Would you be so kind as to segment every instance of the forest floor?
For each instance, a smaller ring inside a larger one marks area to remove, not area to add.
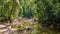
[[[19,18],[17,22],[16,20],[16,24],[14,21],[14,23],[12,27],[12,28],[17,29],[18,29],[19,33],[22,34],[31,34],[32,31],[34,27],[34,23],[36,23],[33,18],[31,19],[21,18],[20,20]]]
[[[35,22],[33,18],[32,19],[27,19],[27,18],[19,18],[13,21],[12,23],[5,23],[5,24],[3,24],[0,26],[1,27],[0,29],[2,30],[0,30],[0,34],[31,34],[32,31],[34,27],[33,26],[34,26],[34,23],[36,23],[36,21]],[[4,28],[2,29],[2,28]],[[1,32],[1,31],[3,31]],[[2,26],[2,27],[1,26]]]
[[[28,19],[26,18],[19,18],[15,20],[11,23],[0,24],[0,34],[39,34],[40,33],[41,34],[60,34],[60,32],[55,30],[54,31],[47,29],[49,28],[43,27],[39,26],[41,27],[39,28],[38,29],[38,25],[37,22],[38,24],[37,19],[35,21],[35,18]],[[37,33],[35,32],[39,32],[37,31],[40,29],[39,33]],[[35,29],[35,30],[34,31],[34,29]]]

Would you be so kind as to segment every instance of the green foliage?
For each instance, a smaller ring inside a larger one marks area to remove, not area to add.
[[[23,17],[27,17],[30,18],[34,17],[34,16],[36,13],[36,9],[37,5],[35,3],[34,4],[35,0],[25,0],[23,10]]]
[[[39,21],[38,26],[36,23],[37,28],[36,26],[36,30],[40,30],[39,29],[40,24],[43,24],[43,26],[47,25],[48,26],[53,25],[54,28],[57,29],[55,28],[60,29],[60,0],[0,0],[0,21],[3,20],[11,20],[15,19],[19,17],[26,17],[30,18],[34,17],[35,18],[39,18]],[[37,33],[38,33],[38,32],[37,31]],[[36,34],[36,33],[35,32],[35,34]]]
[[[53,25],[55,28],[60,29],[60,25],[59,27],[60,24],[60,20],[59,22],[60,18],[59,19],[60,15],[59,17],[60,13],[60,8],[59,10],[60,6],[60,1],[58,0],[37,0],[37,10],[39,21],[39,23],[42,23],[47,25],[48,26]],[[59,25],[58,26],[58,24],[59,24]]]
[[[10,20],[15,19],[18,17],[18,13],[21,12],[23,12],[19,10],[22,10],[18,2],[19,2],[19,0],[15,1],[17,0],[11,0],[7,1],[9,0],[3,0],[5,1],[1,0],[0,3],[0,20],[4,19],[2,20],[7,19],[9,20],[12,19]]]
[[[26,17],[30,18],[34,17],[34,10],[32,8],[28,7],[26,10],[25,9],[23,14],[25,18]]]
[[[30,17],[34,17],[36,15],[36,11],[37,5],[35,4],[35,0],[1,0],[0,3],[0,20],[4,19],[2,20],[6,19],[10,20],[15,19],[19,17],[24,17],[22,16]]]

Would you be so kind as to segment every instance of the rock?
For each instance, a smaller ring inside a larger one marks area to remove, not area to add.
[[[17,34],[17,29],[10,29],[9,32],[9,34]]]
[[[4,32],[9,30],[7,29],[4,29],[0,30],[0,32]]]
[[[0,30],[0,34],[8,34],[8,32],[9,34],[8,29],[2,29],[4,30]]]
[[[0,25],[0,29],[5,28],[7,26],[5,25]]]

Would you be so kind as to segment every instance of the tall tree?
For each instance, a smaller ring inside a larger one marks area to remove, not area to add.
[[[39,20],[39,24],[38,25],[44,26],[48,27],[46,26],[51,27],[49,26],[53,25],[52,28],[54,29],[58,29],[59,31],[60,27],[60,20],[59,22],[60,18],[59,19],[60,15],[59,17],[60,13],[60,8],[59,10],[60,6],[60,1],[58,0],[37,0],[36,4],[37,2],[37,11]]]

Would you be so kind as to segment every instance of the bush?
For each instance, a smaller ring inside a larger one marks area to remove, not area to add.
[[[60,15],[59,17],[60,13],[60,8],[59,10],[60,4],[59,3],[60,1],[58,0],[37,0],[37,11],[39,16],[38,17],[39,19],[39,23],[45,24],[47,26],[54,25],[52,26],[56,29],[60,29],[60,20],[59,22],[60,18],[59,19]]]

